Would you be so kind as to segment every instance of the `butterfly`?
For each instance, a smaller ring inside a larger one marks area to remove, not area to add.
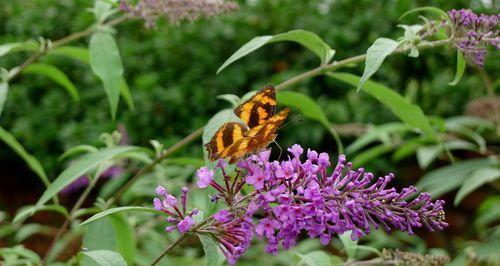
[[[276,95],[275,88],[270,85],[266,85],[251,98],[237,107],[234,112],[245,124],[238,122],[226,122],[220,127],[208,143],[204,145],[208,153],[208,158],[211,162],[221,158],[230,158],[229,163],[233,163],[237,161],[247,154],[254,153],[266,147],[275,140],[277,131],[285,120],[289,113],[290,109],[286,108],[276,114]]]

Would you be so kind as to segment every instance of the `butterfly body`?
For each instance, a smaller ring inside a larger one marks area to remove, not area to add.
[[[271,86],[265,86],[250,99],[237,107],[234,112],[245,124],[237,122],[227,122],[223,124],[205,146],[208,152],[208,160],[213,161],[222,158],[230,158],[229,162],[234,163],[247,154],[256,152],[266,147],[275,140],[277,131],[285,120],[290,110],[286,108],[275,115],[276,106],[275,89]]]

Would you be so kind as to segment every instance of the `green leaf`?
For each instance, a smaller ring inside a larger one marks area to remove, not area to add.
[[[28,41],[24,42],[7,43],[0,45],[0,57],[1,57],[9,53],[24,51],[36,51],[38,48],[38,43],[34,41]]]
[[[104,89],[107,95],[110,106],[112,118],[114,121],[118,105],[120,92],[122,83],[123,69],[122,61],[121,60],[118,47],[112,35],[105,32],[97,32],[92,35],[89,46],[90,54],[90,63],[93,71],[101,80],[104,86]]]
[[[357,246],[357,240],[355,241],[352,240],[351,237],[352,232],[351,231],[347,231],[338,236],[347,254],[349,259],[354,259],[356,254],[356,249],[353,247]]]
[[[154,208],[135,206],[123,206],[125,207],[120,207],[108,209],[96,214],[80,224],[79,226],[87,225],[88,224],[105,217],[112,214],[123,212],[142,212],[153,213],[162,215],[166,215],[163,212],[153,209]]]
[[[223,64],[217,71],[217,74],[234,62],[258,49],[266,44],[271,43],[285,41],[289,41],[298,43],[307,48],[317,55],[320,59],[322,64],[328,63],[333,57],[335,53],[319,36],[311,32],[303,30],[293,30],[288,32],[275,35],[270,35],[255,37],[244,45],[234,53]]]
[[[57,159],[62,160],[63,160],[68,157],[77,154],[82,153],[97,152],[98,150],[97,148],[91,145],[78,145],[76,146],[71,148],[66,151]]]
[[[459,149],[476,151],[477,149],[475,145],[469,142],[460,140],[454,140],[448,142],[437,145],[427,146],[421,147],[416,150],[417,160],[421,169],[425,169],[442,154],[445,152],[445,146],[450,150],[455,150]]]
[[[74,46],[61,46],[54,48],[49,51],[48,55],[56,55],[68,57],[82,62],[83,63],[88,64],[90,63],[90,59],[89,50],[86,48]]]
[[[416,185],[420,191],[425,191],[430,193],[434,199],[444,194],[459,187],[462,183],[474,170],[490,166],[498,163],[496,158],[492,157],[493,158],[477,159],[464,161],[455,163],[455,164],[443,167],[428,173],[419,180]]]
[[[448,83],[451,86],[455,86],[458,84],[462,77],[465,70],[466,64],[466,62],[463,53],[459,50],[457,50],[457,62],[456,71],[455,75],[454,80]]]
[[[63,72],[56,67],[51,65],[40,63],[32,63],[22,72],[27,73],[43,75],[49,78],[66,89],[69,94],[70,94],[74,101],[79,101],[79,95],[77,90],[75,86],[69,79],[64,72]]]
[[[124,99],[130,111],[135,109],[133,99],[128,86],[125,79],[123,78],[121,79],[120,88],[120,94]]]
[[[18,257],[25,258],[27,259],[35,265],[39,265],[41,264],[41,260],[38,254],[26,248],[21,245],[17,245],[13,247],[1,248],[0,249],[0,257],[4,258],[10,255],[14,255]],[[17,263],[13,264],[11,265],[18,265]]]
[[[231,94],[222,94],[217,96],[217,99],[221,99],[225,100],[230,103],[233,107],[234,108],[236,108],[240,103],[240,99],[237,95]]]
[[[368,79],[379,69],[386,57],[395,51],[399,44],[399,43],[391,39],[385,38],[378,38],[369,48],[367,51],[367,56],[366,58],[364,71],[362,76],[357,86],[357,91],[361,90]]]
[[[367,81],[365,86],[364,91],[370,94],[386,106],[389,107],[394,114],[405,123],[414,128],[419,128],[431,137],[437,140],[435,133],[428,119],[418,105],[409,103],[403,96],[381,84],[371,81]],[[347,73],[328,73],[329,76],[338,79],[354,86],[359,83],[360,78],[355,75]]]
[[[50,184],[50,183],[42,165],[35,157],[28,153],[20,143],[15,139],[13,135],[1,127],[0,128],[0,139],[12,149],[27,163],[31,170],[37,174],[47,188]],[[50,197],[46,199],[48,200],[50,198]]]
[[[6,101],[9,88],[8,83],[6,82],[0,81],[0,116],[1,116],[4,106],[4,105]]]
[[[97,152],[84,155],[78,159],[61,173],[46,190],[42,195],[38,201],[36,205],[41,206],[45,204],[50,198],[54,196],[60,191],[77,179],[83,175],[96,168],[104,162],[107,161],[120,154],[139,149],[139,148],[131,146],[116,146],[118,147],[108,148],[102,149]]]
[[[18,210],[13,220],[13,223],[21,223],[27,218],[37,212],[44,211],[51,211],[60,213],[64,215],[64,216],[68,216],[68,212],[64,206],[56,204],[51,204],[53,205],[45,205],[37,207],[38,206],[32,205],[28,205],[24,206]]]
[[[478,188],[485,184],[496,180],[500,178],[500,168],[486,167],[482,168],[476,170],[472,172],[470,177],[467,178],[458,191],[454,201],[455,206],[459,204],[466,196]]]
[[[116,244],[115,233],[112,225],[110,219],[102,219],[94,223],[85,226],[84,231],[82,243],[82,249],[85,250],[104,250],[102,249],[111,250],[115,250]]]
[[[225,260],[225,256],[223,254],[220,250],[217,243],[212,237],[207,235],[197,234],[202,244],[206,259],[206,266],[219,266],[223,264]]]
[[[398,122],[394,122],[392,123],[388,123],[378,126],[370,128],[367,132],[358,138],[346,148],[346,153],[350,154],[357,151],[361,149],[367,145],[377,140],[380,140],[388,138],[390,133],[394,133],[401,134],[411,129],[405,124]]]
[[[332,134],[338,145],[339,153],[343,153],[343,148],[342,144],[338,135],[331,125],[326,115],[323,110],[316,102],[306,95],[298,92],[284,91],[286,92],[279,92],[277,95],[277,101],[281,104],[298,108],[304,116],[319,122]]]
[[[123,257],[118,253],[113,251],[107,250],[95,250],[93,251],[83,252],[82,254],[87,257],[94,261],[97,265],[104,266],[127,266],[127,264]]]
[[[116,250],[123,256],[128,265],[133,265],[136,249],[135,245],[136,241],[135,240],[133,228],[131,227],[123,213],[116,213],[108,216],[110,220],[114,230]]]
[[[301,259],[301,260],[298,265],[319,266],[331,266],[332,264],[329,255],[322,251],[314,251],[306,254],[302,254],[298,253],[297,254]]]

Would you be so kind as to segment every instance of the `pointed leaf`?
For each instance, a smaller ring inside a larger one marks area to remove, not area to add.
[[[79,95],[77,90],[75,86],[69,79],[64,72],[63,72],[56,67],[51,65],[40,63],[33,63],[28,66],[23,72],[25,73],[29,73],[43,75],[49,78],[60,85],[66,89],[69,94],[70,94],[74,101],[79,101]]]
[[[221,251],[220,250],[217,243],[212,237],[207,235],[197,234],[202,244],[206,259],[206,266],[220,266],[225,261],[225,257]]]
[[[104,89],[107,95],[110,106],[112,118],[114,121],[118,105],[123,72],[122,60],[121,60],[118,47],[112,35],[105,32],[97,32],[92,35],[89,46],[91,67],[93,71],[101,80],[104,86]]]
[[[15,139],[13,135],[1,127],[0,128],[0,139],[17,153],[39,177],[44,184],[48,187],[50,183],[42,165],[33,155],[29,154],[19,142]]]
[[[364,91],[370,94],[386,106],[390,108],[393,113],[404,122],[414,128],[419,128],[431,137],[437,139],[434,131],[428,119],[418,105],[409,103],[403,96],[381,84],[372,81],[368,81],[365,86]],[[347,73],[328,73],[328,75],[345,82],[354,86],[359,83],[360,78],[355,75]]]
[[[379,38],[371,45],[367,51],[367,57],[365,62],[365,66],[363,74],[357,86],[357,91],[361,90],[368,79],[379,69],[386,57],[395,51],[399,44],[399,43],[391,39],[385,38]]]
[[[116,146],[118,147],[108,148],[102,149],[97,152],[84,155],[78,159],[61,173],[46,190],[42,195],[38,201],[36,205],[39,206],[43,205],[52,197],[56,195],[60,191],[77,179],[83,175],[96,168],[102,163],[120,154],[139,149],[139,148],[131,146]]]
[[[472,172],[470,176],[465,180],[457,193],[454,201],[454,205],[458,205],[466,196],[478,188],[485,184],[496,180],[500,178],[500,169],[492,167],[487,167],[479,169]]]
[[[456,71],[455,75],[454,80],[448,83],[451,86],[455,86],[458,84],[462,77],[465,70],[466,64],[466,62],[463,53],[459,50],[457,50],[457,60]]]
[[[263,46],[269,43],[285,41],[290,41],[298,43],[310,50],[318,56],[323,64],[329,62],[334,55],[335,51],[330,48],[319,36],[311,32],[303,30],[293,30],[288,32],[275,35],[270,35],[255,37],[240,48],[228,59],[224,63],[217,71],[217,73],[221,72],[225,68],[234,62]]]
[[[343,146],[341,141],[336,131],[332,126],[323,110],[316,102],[306,95],[301,93],[295,92],[287,91],[285,92],[279,92],[277,95],[277,101],[282,104],[295,107],[299,109],[303,115],[309,118],[317,121],[321,123],[328,131],[334,138],[337,144],[339,154],[343,154]]]

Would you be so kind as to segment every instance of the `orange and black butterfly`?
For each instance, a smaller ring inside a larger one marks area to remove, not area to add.
[[[289,113],[290,109],[286,108],[275,115],[276,107],[276,101],[275,88],[267,84],[251,98],[237,107],[234,112],[245,124],[237,122],[226,122],[219,128],[210,141],[205,146],[207,150],[209,160],[214,161],[220,158],[230,158],[229,163],[234,163],[247,154],[256,152],[266,147],[275,140],[277,131],[285,120]]]

